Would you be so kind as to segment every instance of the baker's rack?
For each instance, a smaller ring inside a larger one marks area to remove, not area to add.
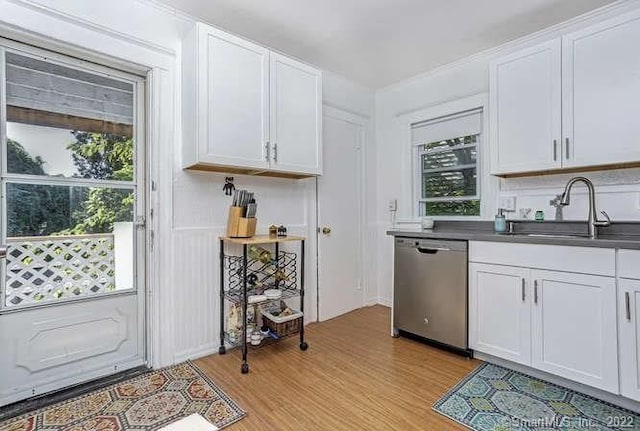
[[[296,236],[274,237],[262,235],[249,238],[242,238],[220,237],[220,341],[219,354],[225,354],[228,342],[225,329],[225,301],[234,304],[240,305],[242,312],[242,325],[238,344],[242,349],[242,360],[241,371],[244,375],[250,371],[247,360],[248,346],[246,334],[247,316],[247,309],[251,306],[263,306],[273,302],[300,297],[300,309],[303,313],[299,331],[300,341],[299,348],[304,351],[309,347],[304,338],[304,284],[305,238]],[[272,246],[274,250],[275,261],[271,263],[265,263],[248,255],[249,245]],[[282,291],[282,296],[275,299],[268,299],[256,304],[248,304],[248,297],[252,295],[261,294],[265,289],[273,289]],[[300,259],[298,265],[298,255],[293,252],[280,250],[281,242],[300,242]],[[233,244],[241,247],[241,254],[227,254],[227,246]]]

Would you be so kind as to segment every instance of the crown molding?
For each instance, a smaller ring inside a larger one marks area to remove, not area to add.
[[[56,19],[94,31],[98,32],[103,34],[126,42],[134,44],[154,52],[175,57],[176,53],[175,50],[138,37],[133,36],[96,23],[75,15],[71,15],[35,2],[31,0],[3,0],[9,3],[32,10]],[[142,0],[136,0],[139,2]]]

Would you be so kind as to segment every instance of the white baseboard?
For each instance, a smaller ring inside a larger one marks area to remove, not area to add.
[[[556,384],[610,403],[627,409],[640,414],[640,403],[621,396],[614,394],[557,376],[519,364],[479,352],[474,351],[474,357],[481,360],[508,368]]]
[[[179,352],[174,355],[174,364],[180,363],[188,360],[192,360],[204,357],[209,355],[218,353],[219,345],[218,343],[213,343],[209,344],[203,345],[197,348]]]
[[[391,307],[393,302],[391,298],[383,298],[379,297],[377,300],[377,304],[383,305],[384,306]]]

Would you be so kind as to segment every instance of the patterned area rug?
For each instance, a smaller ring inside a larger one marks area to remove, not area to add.
[[[33,412],[0,423],[0,431],[146,431],[157,430],[168,424],[197,412],[218,428],[222,428],[244,417],[246,413],[191,362],[181,364],[152,372]]]
[[[583,430],[595,431],[618,430],[640,430],[640,415],[580,393],[495,365],[484,363],[461,381],[433,406],[434,410],[475,431]]]

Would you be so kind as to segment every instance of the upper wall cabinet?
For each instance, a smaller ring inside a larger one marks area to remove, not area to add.
[[[495,173],[535,171],[557,168],[561,167],[558,144],[561,134],[561,45],[558,39],[501,59],[491,65],[491,111],[492,161]]]
[[[197,22],[183,41],[183,168],[264,175],[302,177],[321,174],[321,75],[319,71],[299,62],[269,51],[268,49]]]
[[[640,146],[638,142],[640,127],[636,114],[640,108],[640,57],[632,54],[640,38],[640,16],[636,13],[619,17],[495,61],[490,65],[492,174],[498,175],[604,166],[640,164]]]

